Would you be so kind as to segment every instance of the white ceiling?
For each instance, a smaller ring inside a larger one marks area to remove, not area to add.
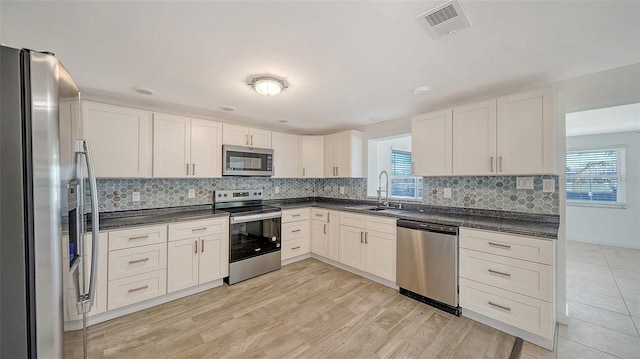
[[[570,113],[566,114],[566,136],[575,136],[599,134],[640,131],[640,103],[631,104],[606,108]]]
[[[9,46],[51,51],[61,58],[84,92],[90,96],[205,115],[299,133],[321,133],[337,129],[367,126],[372,119],[385,120],[400,118],[452,104],[640,62],[640,2],[636,1],[463,1],[472,23],[471,27],[446,38],[433,40],[414,18],[443,1],[334,2],[280,1],[240,2],[137,2],[131,1],[89,2],[0,2],[0,41]],[[286,78],[291,87],[277,97],[261,97],[244,84],[249,74],[270,73]],[[132,91],[136,85],[155,89],[156,94],[148,98]],[[432,88],[426,95],[412,96],[412,89],[422,84]],[[226,105],[237,107],[232,115],[218,109]],[[281,118],[290,121],[285,125],[277,123]]]

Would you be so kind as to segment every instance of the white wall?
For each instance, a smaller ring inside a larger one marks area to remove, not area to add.
[[[622,145],[626,147],[625,159],[626,165],[626,208],[612,208],[573,206],[568,204],[566,210],[566,235],[568,240],[572,240],[624,247],[640,249],[640,133],[636,132],[617,133],[567,137],[567,150],[600,148]]]

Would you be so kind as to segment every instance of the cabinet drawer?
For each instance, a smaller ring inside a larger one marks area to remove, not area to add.
[[[340,212],[340,224],[353,227],[362,228],[362,229],[366,228],[366,217],[368,216],[363,215],[346,212]]]
[[[184,222],[183,223],[171,224],[168,227],[168,240],[171,241],[193,238],[215,234],[223,233],[227,231],[229,220],[226,216],[223,218]]]
[[[539,299],[549,302],[552,302],[552,270],[551,266],[532,262],[509,258],[461,248],[460,251],[460,277],[470,279],[475,281]]]
[[[283,210],[282,213],[282,217],[281,222],[283,223],[287,223],[295,221],[308,220],[309,218],[309,208],[303,208],[299,209],[295,209]]]
[[[282,224],[282,238],[283,242],[284,242],[301,238],[308,238],[309,234],[309,225],[308,221],[300,221],[298,222],[294,222]]]
[[[397,231],[396,224],[396,219],[392,218],[376,216],[366,216],[366,227],[367,231],[371,231],[390,234],[396,235]]]
[[[310,252],[309,238],[303,238],[284,243],[283,243],[281,251],[281,260],[284,260],[295,257],[299,255],[305,254]]]
[[[119,279],[166,268],[167,254],[167,245],[164,243],[113,251],[109,252],[109,280]]]
[[[142,246],[152,244],[165,243],[167,240],[167,225],[158,225],[160,226],[147,227],[143,227],[125,230],[113,231],[109,231],[109,251],[117,250]]]
[[[314,220],[318,220],[328,222],[329,218],[329,211],[325,209],[313,208],[311,211],[311,218]]]
[[[166,269],[156,271],[110,281],[108,285],[108,309],[111,310],[166,294]]]
[[[510,234],[460,228],[460,247],[503,256],[535,262],[552,265],[553,257],[553,242],[549,240],[532,237],[522,236]]]
[[[496,320],[546,338],[551,339],[553,334],[552,311],[552,304],[548,302],[543,301],[524,296],[476,282],[464,278],[460,278],[460,306],[465,309],[470,310]]]

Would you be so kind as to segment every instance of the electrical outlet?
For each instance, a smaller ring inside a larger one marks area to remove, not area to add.
[[[339,188],[340,194],[345,194],[345,187],[341,187]]]
[[[275,192],[276,194],[280,193],[280,187],[276,186],[275,188]]]
[[[553,179],[543,179],[543,192],[546,193],[554,193],[555,191],[555,180]]]
[[[189,189],[188,192],[188,198],[195,198],[195,189]]]
[[[516,189],[533,189],[533,177],[517,177],[516,180]]]
[[[135,202],[139,202],[140,200],[140,192],[136,191],[134,191],[132,195],[132,201]]]
[[[451,188],[444,188],[443,194],[444,196],[444,198],[450,199],[452,196],[452,192]]]

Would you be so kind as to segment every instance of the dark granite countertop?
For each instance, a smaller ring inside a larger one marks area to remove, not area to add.
[[[404,209],[388,209],[380,211],[348,208],[359,205],[375,205],[375,201],[330,199],[309,197],[286,200],[279,200],[265,201],[270,205],[279,207],[284,210],[296,208],[313,207],[352,212],[369,215],[385,216],[394,218],[488,230],[553,239],[557,238],[559,223],[559,216],[500,211],[431,206],[411,203],[402,203]],[[148,225],[221,217],[227,217],[230,213],[222,211],[213,211],[211,205],[177,207],[100,213],[100,230],[109,230],[135,226]]]

